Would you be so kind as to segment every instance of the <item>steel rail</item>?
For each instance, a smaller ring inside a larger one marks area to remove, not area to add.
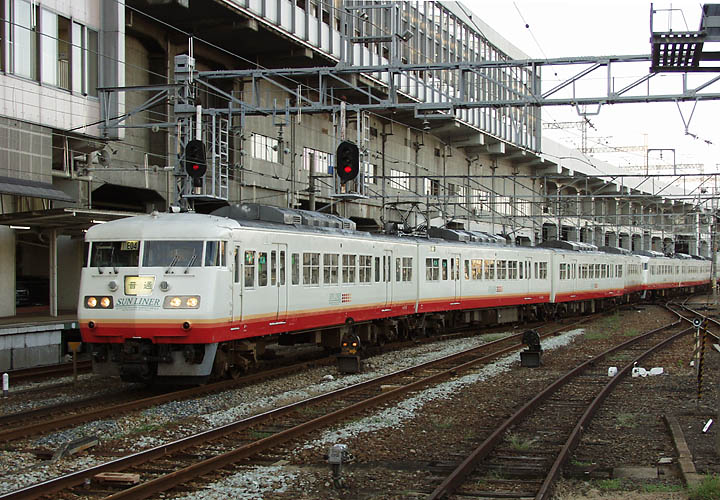
[[[480,352],[522,336],[518,333],[474,348],[420,364],[340,389],[275,409],[124,457],[79,471],[22,488],[0,496],[1,500],[33,499],[79,485],[101,472],[117,472],[207,442],[250,427],[260,422],[287,414],[300,408],[363,390],[374,385],[378,386],[390,379]],[[122,498],[144,498],[247,457],[335,421],[343,417],[402,395],[415,389],[441,379],[454,376],[460,371],[521,348],[522,344],[513,343],[492,353],[452,367],[411,383],[306,422],[298,426],[248,444],[240,448],[206,460],[170,474],[123,491],[109,497],[116,500]],[[541,337],[549,337],[589,319],[585,318],[578,322],[563,326]]]
[[[679,325],[681,320],[650,331],[613,347],[589,360],[582,363],[558,379],[537,395],[506,420],[452,472],[426,499],[435,500],[443,498],[451,494],[460,487],[481,461],[486,458],[502,439],[508,429],[520,421],[569,381],[595,363],[618,350],[628,347],[650,336],[662,331]],[[684,330],[681,334],[687,334],[692,329]]]
[[[620,378],[630,372],[635,365],[648,356],[668,344],[687,334],[693,330],[693,327],[686,329],[648,349],[621,369],[600,392],[582,415],[565,444],[561,450],[541,486],[535,498],[537,500],[545,500],[550,498],[551,488],[560,473],[562,467],[567,461],[579,442],[583,432],[589,422],[593,417],[604,401],[620,381]]]
[[[78,415],[68,415],[37,423],[0,431],[0,443],[11,441],[32,436],[40,433],[83,423],[95,419],[118,415],[132,411],[168,402],[241,387],[241,386],[261,380],[282,375],[299,370],[309,365],[334,362],[334,358],[326,358],[310,361],[247,375],[237,380],[226,380],[212,384],[184,389],[115,405],[85,412]],[[9,414],[2,418],[10,420],[14,414]],[[41,415],[43,409],[32,410]]]
[[[55,375],[70,375],[74,372],[72,363],[60,363],[62,364],[49,365],[37,367],[12,370],[8,371],[9,379],[13,383],[47,377]],[[77,361],[77,367],[78,373],[85,373],[91,370],[93,364],[88,360]]]

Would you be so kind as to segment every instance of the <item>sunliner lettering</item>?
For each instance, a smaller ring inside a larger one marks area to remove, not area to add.
[[[139,307],[160,308],[160,298],[138,297],[127,297],[125,298],[119,298],[116,303],[116,307]]]

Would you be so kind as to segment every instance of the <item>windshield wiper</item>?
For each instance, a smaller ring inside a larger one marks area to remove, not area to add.
[[[118,274],[118,270],[115,262],[114,261],[115,247],[113,246],[111,250],[110,260],[110,264],[115,274]]]
[[[165,272],[166,274],[170,272],[171,268],[173,268],[177,262],[179,258],[179,256],[177,255],[175,255],[172,261],[169,266]]]
[[[184,274],[187,274],[190,267],[192,266],[196,259],[196,254],[193,254],[187,266],[184,271]]]

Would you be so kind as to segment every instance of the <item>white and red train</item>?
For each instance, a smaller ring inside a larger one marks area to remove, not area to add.
[[[643,255],[603,252],[588,245],[556,242],[562,248],[505,246],[480,242],[482,234],[465,231],[435,230],[442,238],[377,235],[356,231],[351,221],[330,215],[249,204],[224,208],[212,215],[189,213],[152,213],[93,226],[87,231],[88,255],[82,273],[78,312],[83,340],[92,344],[94,371],[135,381],[201,382],[208,378],[243,370],[263,355],[267,344],[314,343],[335,350],[350,332],[369,345],[462,323],[496,324],[561,313],[588,312],[646,293],[663,294],[671,290],[692,290],[710,284],[711,261],[687,256],[671,258],[649,252]]]

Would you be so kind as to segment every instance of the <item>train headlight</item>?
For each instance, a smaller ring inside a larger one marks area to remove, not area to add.
[[[97,297],[95,296],[85,296],[85,307],[91,309],[101,308],[106,309],[113,309],[113,301],[112,297],[108,296]]]
[[[200,302],[200,296],[192,295],[193,296],[188,295],[184,296],[168,296],[164,298],[163,308],[168,309],[195,309],[199,308]]]

